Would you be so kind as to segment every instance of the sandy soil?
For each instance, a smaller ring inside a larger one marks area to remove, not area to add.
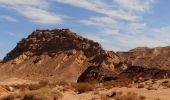
[[[61,86],[57,86],[51,89],[52,90],[56,90],[60,92],[63,96],[62,100],[101,100],[101,96],[104,95],[106,95],[114,92],[119,93],[117,92],[122,92],[124,94],[128,94],[130,92],[139,94],[137,95],[139,96],[143,96],[147,98],[144,100],[170,100],[170,88],[168,87],[164,87],[160,84],[165,81],[165,80],[161,80],[153,81],[149,80],[142,83],[136,84],[134,84],[130,87],[116,87],[108,89],[107,89],[103,87],[96,88],[94,91],[87,92],[79,94],[70,89],[64,89],[67,91],[59,91],[61,90],[65,87]],[[1,85],[23,84],[30,83],[36,83],[34,82],[29,80],[25,80],[16,78],[10,78],[12,79],[5,80],[2,82],[0,82]],[[2,87],[0,87],[0,95],[7,93],[9,92]],[[144,87],[140,88],[139,87],[138,88],[139,84],[144,84]],[[166,79],[166,81],[169,81],[170,83],[170,79]],[[109,100],[113,100],[115,99],[109,98]]]
[[[130,92],[134,92],[138,94],[139,95],[145,96],[147,98],[144,100],[158,100],[156,99],[165,100],[169,100],[170,98],[170,89],[166,89],[150,90],[144,89],[132,88],[128,88],[125,87],[121,88],[113,88],[109,90],[99,92],[101,93],[99,94],[106,94],[113,91],[122,91],[124,94]],[[68,91],[62,94],[64,95],[63,100],[69,100],[71,98],[73,100],[101,100],[100,97],[100,95],[96,95],[92,92],[85,93],[81,94],[76,94],[76,93],[72,91]]]

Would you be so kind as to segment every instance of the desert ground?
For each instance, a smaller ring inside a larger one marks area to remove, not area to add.
[[[0,100],[169,100],[170,96],[169,94],[170,92],[170,79],[152,80],[148,80],[137,82],[128,83],[128,81],[116,80],[111,81],[107,82],[95,83],[69,83],[64,81],[58,82],[50,82],[46,80],[43,80],[39,82],[37,82],[15,78],[10,78],[12,79],[5,80],[0,82],[1,87],[0,88]]]

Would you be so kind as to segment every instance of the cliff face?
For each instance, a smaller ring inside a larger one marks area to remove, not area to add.
[[[56,29],[52,30],[37,30],[35,31],[30,35],[26,38],[22,39],[13,50],[9,53],[7,55],[2,62],[2,64],[0,67],[0,73],[1,79],[9,77],[17,77],[27,79],[40,80],[44,78],[46,78],[52,80],[58,80],[77,81],[80,75],[86,71],[90,66],[95,67],[101,68],[113,72],[115,71],[115,65],[119,64],[120,63],[119,58],[114,52],[108,52],[104,50],[103,49],[100,44],[91,40],[82,37],[73,32],[72,32],[68,29]]]

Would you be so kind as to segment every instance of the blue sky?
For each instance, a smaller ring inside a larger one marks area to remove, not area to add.
[[[30,34],[33,30],[38,29],[42,29],[65,28],[69,28],[73,31],[78,33],[83,36],[94,40],[101,43],[105,49],[109,50],[120,51],[126,51],[136,47],[141,47],[145,46],[149,47],[166,46],[170,45],[170,11],[169,0],[0,0],[0,57],[1,59],[11,50],[15,47],[17,43],[21,38],[25,37]]]

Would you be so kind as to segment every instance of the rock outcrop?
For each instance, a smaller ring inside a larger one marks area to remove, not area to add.
[[[143,47],[139,47],[131,50],[127,52],[117,52],[117,54],[122,62],[126,63],[128,66],[128,68],[122,72],[119,76],[121,77],[138,78],[148,78],[146,79],[153,78],[159,79],[164,78],[169,78],[170,76],[170,48],[169,46],[167,47],[159,47],[153,48]]]
[[[133,49],[128,52],[119,52],[117,53],[121,59],[121,61],[125,62],[130,66],[138,66],[146,68],[156,68],[164,70],[170,70],[170,48],[169,46],[167,47],[160,47],[152,48],[142,47]]]
[[[15,77],[27,79],[40,80],[44,78],[46,78],[50,80],[57,80],[74,81],[81,80],[79,79],[82,74],[84,75],[84,80],[86,80],[86,75],[88,76],[87,70],[91,67],[99,69],[103,69],[101,70],[97,70],[97,73],[104,73],[101,71],[105,70],[103,71],[110,72],[108,74],[114,73],[116,71],[115,66],[119,64],[120,62],[119,57],[113,52],[104,50],[99,43],[93,41],[82,37],[73,32],[72,32],[68,29],[56,29],[52,30],[37,30],[35,31],[30,35],[26,38],[22,39],[13,50],[9,53],[7,55],[3,60],[2,64],[0,67],[0,79],[2,79],[8,77]],[[101,76],[101,75],[93,79],[99,80],[104,79],[100,77],[103,77],[107,78],[107,76],[111,77],[106,73]]]
[[[126,70],[119,74],[119,78],[129,78],[134,80],[139,79],[145,79],[143,80],[148,79],[163,79],[170,78],[170,70],[163,70],[156,68],[147,68],[136,66],[131,66],[126,69]]]
[[[35,56],[46,54],[53,56],[54,55],[59,52],[62,52],[75,49],[76,50],[80,51],[81,50],[84,52],[87,57],[90,57],[98,54],[105,53],[100,44],[91,40],[89,40],[80,36],[79,37],[76,33],[72,32],[68,29],[56,29],[52,30],[37,30],[35,31],[30,35],[26,38],[22,39],[17,45],[4,59],[5,62],[16,58],[20,56],[22,60],[23,59],[26,59],[26,57]],[[71,50],[70,53],[72,52]]]

